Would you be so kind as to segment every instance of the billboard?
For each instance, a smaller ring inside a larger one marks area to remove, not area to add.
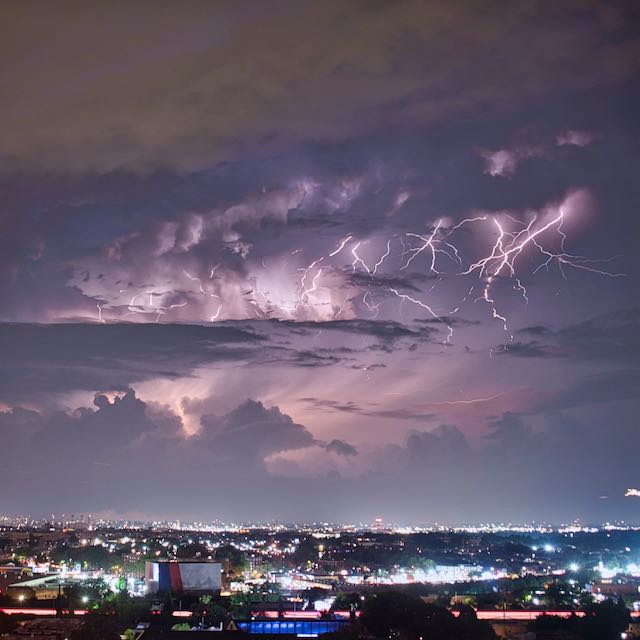
[[[220,563],[208,562],[188,562],[170,561],[160,562],[148,561],[145,567],[145,581],[147,592],[152,593],[160,591],[171,591],[176,593],[192,591],[219,591],[221,587],[221,579],[222,567]]]

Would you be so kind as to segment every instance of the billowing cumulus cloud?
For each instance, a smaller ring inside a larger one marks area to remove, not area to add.
[[[350,299],[357,292],[344,274],[335,269],[303,271],[310,260],[301,250],[287,250],[283,247],[275,254],[261,240],[266,228],[286,228],[291,214],[296,211],[301,215],[318,214],[330,219],[349,207],[358,192],[343,181],[321,184],[301,178],[290,186],[247,196],[245,200],[207,211],[179,213],[172,219],[158,221],[145,228],[115,238],[97,255],[79,258],[73,266],[73,275],[68,283],[96,302],[99,320],[126,319],[132,321],[169,321],[267,317],[325,320],[338,315],[353,316]]]
[[[581,147],[587,146],[593,142],[595,136],[592,132],[579,130],[569,130],[562,133],[557,136],[557,145],[562,146],[571,145]]]
[[[501,149],[493,151],[489,150],[482,150],[480,153],[485,162],[485,172],[492,176],[508,177],[514,174],[519,164],[528,159],[542,156],[544,152],[540,147],[519,147],[512,149]]]
[[[342,440],[336,439],[332,439],[325,447],[325,449],[330,452],[336,453],[345,457],[356,456],[358,453],[357,449],[352,445]]]
[[[222,418],[207,415],[202,418],[202,430],[197,437],[203,444],[216,451],[218,456],[228,454],[235,460],[245,457],[249,463],[255,458],[259,461],[272,452],[300,448],[313,443],[313,436],[301,425],[294,423],[290,417],[285,415],[275,407],[268,410],[259,402],[249,400],[244,403]]]
[[[445,518],[458,522],[498,513],[496,498],[518,506],[526,499],[526,510],[514,506],[512,513],[553,519],[567,512],[585,519],[604,512],[600,495],[611,495],[617,509],[625,487],[633,481],[633,452],[638,444],[637,430],[620,424],[605,434],[595,426],[559,413],[535,427],[526,416],[508,413],[494,419],[485,442],[472,447],[460,429],[450,424],[410,432],[400,445],[366,446],[357,449],[345,441],[321,442],[277,408],[248,400],[225,415],[204,417],[201,434],[185,438],[178,419],[167,407],[145,403],[130,390],[110,398],[97,393],[93,407],[46,414],[17,409],[0,412],[0,427],[5,445],[1,478],[16,480],[7,505],[17,505],[38,488],[33,508],[63,508],[62,496],[72,496],[78,510],[169,514],[186,517],[215,515],[241,519],[248,511],[264,518],[275,493],[284,499],[277,512],[284,518],[311,515],[291,499],[295,485],[309,500],[339,486],[344,506],[338,496],[332,506],[318,501],[316,517],[333,513],[343,518],[367,519],[382,505],[394,518],[403,513],[405,521],[424,522]],[[604,455],[620,460],[615,473],[602,476],[592,473]],[[550,504],[546,497],[556,483],[561,481],[567,501]],[[444,492],[467,507],[463,516],[438,498]],[[26,470],[19,461],[28,455],[35,463]],[[396,495],[395,505],[385,503],[386,494]],[[480,483],[482,493],[471,489],[472,482]],[[574,463],[565,459],[570,446]],[[234,493],[218,490],[233,485]],[[542,476],[539,471],[542,464],[547,470]],[[55,475],[56,483],[44,482]],[[411,503],[411,516],[405,511]]]
[[[266,461],[266,468],[271,475],[279,477],[300,478],[322,478],[328,476],[333,476],[343,478],[354,478],[367,473],[367,461],[360,457],[353,459],[345,459],[344,455],[321,445],[316,445],[302,449],[278,452],[269,456]]]

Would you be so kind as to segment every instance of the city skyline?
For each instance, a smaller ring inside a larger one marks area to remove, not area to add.
[[[2,514],[92,513],[115,519],[373,522],[376,517],[407,524],[640,522],[638,491],[640,344],[638,181],[640,15],[631,2],[538,4],[303,2],[237,3],[111,4],[101,7],[71,2],[40,6],[12,2],[3,6],[0,122],[5,132],[0,150],[1,219],[0,252],[0,473]]]

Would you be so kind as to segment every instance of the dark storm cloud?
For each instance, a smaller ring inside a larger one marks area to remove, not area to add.
[[[5,463],[0,473],[5,481],[21,473],[20,483],[14,486],[12,501],[17,505],[49,476],[56,477],[50,488],[39,491],[38,508],[56,508],[61,495],[73,495],[82,508],[142,510],[141,497],[148,506],[152,484],[164,492],[164,498],[193,511],[204,496],[199,483],[218,483],[227,477],[241,484],[248,477],[270,484],[262,461],[270,454],[312,445],[315,441],[310,432],[275,407],[267,408],[259,402],[248,400],[224,416],[203,416],[201,433],[190,438],[185,438],[178,418],[164,407],[143,403],[131,389],[110,401],[105,395],[96,395],[93,408],[79,408],[71,412],[57,412],[42,415],[17,408],[0,413],[0,433],[3,438]],[[343,456],[356,455],[357,451],[346,442],[336,440],[325,446]],[[194,489],[191,499],[174,490],[181,482],[188,482]],[[20,459],[28,454],[34,465],[24,475]],[[231,508],[235,499],[224,498],[219,506],[226,510]],[[248,501],[259,500],[262,492],[254,490],[255,498],[245,495]],[[127,487],[126,495],[122,495],[122,483]],[[155,509],[160,505],[152,499]],[[156,469],[163,469],[159,477]]]
[[[38,7],[37,20],[29,4],[11,3],[3,5],[2,57],[5,62],[3,108],[5,165],[67,170],[106,169],[123,166],[141,169],[161,165],[186,167],[239,154],[252,147],[277,148],[301,138],[330,139],[366,132],[383,122],[406,123],[437,120],[480,108],[509,106],[551,90],[589,87],[605,78],[624,78],[637,68],[638,35],[627,28],[638,15],[634,4],[577,2],[568,7],[521,3],[489,7],[467,2],[446,5],[413,1],[370,6],[354,0],[349,2],[286,2],[267,6],[261,2],[209,4],[186,2],[158,12],[155,3],[114,3],[98,8],[74,1]]]
[[[244,459],[250,464],[251,459],[261,460],[268,454],[282,450],[299,448],[314,443],[314,438],[304,426],[294,423],[289,416],[285,415],[276,407],[267,410],[260,402],[248,400],[224,417],[219,417],[207,415],[202,417],[201,422],[203,428],[201,433],[195,437],[219,456],[229,455],[231,460]]]
[[[384,409],[376,408],[376,402],[372,401],[363,406],[354,402],[342,403],[334,400],[308,397],[300,398],[300,400],[310,405],[315,411],[326,411],[361,415],[365,416],[385,418],[393,420],[407,420],[415,422],[420,421],[430,422],[437,418],[437,414],[432,413],[428,413],[418,408],[409,407],[394,409]],[[367,372],[386,365],[371,365],[365,368]],[[354,369],[362,370],[363,366],[353,366]]]
[[[551,328],[540,325],[522,329],[519,334],[538,336],[542,338],[526,342],[516,341],[495,350],[496,354],[536,358],[564,358],[606,361],[613,363],[621,363],[637,364],[640,360],[640,308],[635,308],[619,310],[600,315],[555,331]]]
[[[226,326],[109,324],[58,324],[54,325],[4,324],[0,333],[0,350],[3,356],[0,368],[2,383],[0,397],[6,401],[26,401],[47,394],[61,394],[76,390],[121,390],[133,383],[158,378],[168,379],[191,375],[199,366],[218,367],[245,364],[266,366],[279,364],[301,367],[329,367],[343,361],[342,350],[329,348],[310,350],[301,345],[279,346],[272,337],[270,325],[253,326],[247,323],[230,323]],[[358,332],[347,321],[335,329],[341,333]],[[378,332],[372,329],[374,337],[388,335],[389,327]]]
[[[329,353],[320,353],[312,351],[298,351],[291,357],[285,360],[290,364],[301,367],[307,367],[311,368],[318,367],[328,367],[336,364],[340,362],[340,358]]]
[[[552,333],[552,330],[548,327],[541,325],[531,326],[520,329],[518,333],[520,334],[536,336],[546,336]]]
[[[493,419],[490,424],[490,431],[486,434],[485,438],[500,447],[510,448],[519,447],[526,448],[529,440],[533,432],[530,426],[525,422],[521,416],[510,412],[507,412],[499,418]]]
[[[334,439],[327,443],[325,447],[327,451],[336,453],[343,456],[355,456],[358,452],[357,448],[342,440]]]
[[[493,421],[491,435],[480,449],[473,449],[460,429],[453,425],[442,425],[430,431],[411,431],[401,445],[394,445],[349,457],[349,467],[343,467],[340,485],[344,502],[333,506],[339,511],[341,507],[351,521],[363,508],[367,515],[383,504],[388,517],[406,520],[408,512],[412,522],[475,522],[502,518],[503,502],[509,504],[510,517],[523,521],[562,521],[569,514],[586,522],[596,522],[604,515],[626,511],[623,496],[625,488],[634,481],[633,454],[629,449],[639,445],[639,434],[628,424],[613,424],[608,434],[593,422],[583,422],[561,413],[549,414],[542,428],[534,429],[525,417],[507,413]],[[330,491],[331,479],[323,470],[330,468],[335,473],[336,467],[326,460],[326,467],[318,464],[319,450],[301,456],[302,450],[282,453],[270,470],[280,477],[306,478],[306,488],[321,486]],[[603,474],[592,472],[602,467],[602,459],[619,461],[611,473]],[[614,496],[609,505],[603,505],[598,497],[604,494]],[[349,469],[360,468],[360,474],[349,479]],[[549,500],[550,495],[557,496],[561,486],[562,500]]]
[[[414,329],[395,322],[353,320],[323,323],[249,322],[230,322],[211,326],[120,323],[116,324],[4,324],[0,332],[1,376],[0,398],[6,402],[34,402],[52,394],[60,396],[71,391],[122,390],[134,383],[157,379],[173,379],[192,375],[198,367],[217,368],[245,366],[288,366],[306,368],[325,368],[356,361],[371,351],[411,348],[405,340],[421,340],[429,344],[433,330],[425,327]],[[354,335],[368,341],[353,348],[344,348],[343,343]],[[370,362],[367,367],[372,370],[383,365]],[[318,332],[322,332],[322,342],[318,341]],[[364,365],[352,365],[360,370]]]
[[[424,283],[430,279],[434,279],[435,276],[428,276],[427,274],[411,273],[404,275],[386,275],[374,276],[364,273],[353,273],[352,269],[351,272],[347,272],[349,281],[357,286],[376,289],[387,289],[391,288],[402,289],[412,292],[421,292],[424,288]]]
[[[290,327],[294,327],[297,332],[305,331],[308,336],[315,331],[337,332],[365,336],[373,338],[383,345],[393,344],[403,339],[420,339],[429,340],[437,330],[430,327],[412,327],[399,322],[378,320],[334,320],[320,323],[298,322],[294,324],[286,322],[277,323]]]
[[[437,418],[437,414],[428,412],[412,407],[401,407],[403,408],[391,409],[382,409],[375,411],[371,411],[369,415],[373,415],[389,419],[396,420],[423,421],[429,422]]]
[[[602,430],[595,420],[583,422],[558,411],[548,413],[542,427],[532,428],[526,416],[507,413],[493,420],[489,436],[481,448],[472,448],[461,430],[453,425],[441,425],[432,430],[411,430],[402,444],[360,448],[338,438],[324,444],[280,410],[249,399],[225,415],[203,417],[201,433],[185,439],[178,418],[165,407],[143,402],[130,390],[111,400],[96,394],[94,408],[44,414],[18,409],[0,412],[0,428],[5,446],[0,476],[13,487],[6,506],[17,509],[29,495],[31,509],[45,511],[65,509],[71,496],[77,511],[110,510],[166,514],[169,503],[172,516],[195,517],[207,511],[213,487],[233,483],[234,491],[215,492],[214,510],[217,517],[242,518],[249,512],[259,519],[274,511],[273,494],[282,498],[276,509],[282,518],[303,518],[315,515],[299,505],[292,484],[308,498],[317,498],[315,517],[329,515],[346,520],[368,518],[383,503],[388,516],[414,522],[459,522],[501,517],[504,502],[510,504],[513,519],[561,519],[569,515],[589,520],[603,514],[598,495],[618,495],[635,480],[633,458],[640,442],[637,430],[617,412],[608,430]],[[618,462],[607,474],[594,474],[605,458]],[[340,490],[330,509],[321,496],[339,486]],[[562,485],[564,500],[550,502],[547,495]],[[35,463],[26,468],[20,462],[26,454]],[[55,476],[55,483],[42,482]]]
[[[41,417],[39,413],[18,406],[8,410],[0,412],[0,437],[3,444],[3,448],[7,451],[16,451],[21,450],[27,446],[31,437],[41,428]]]
[[[144,327],[133,324],[98,325],[84,324],[50,325],[4,324],[0,333],[2,392],[4,399],[24,399],[46,393],[61,393],[78,389],[91,390],[102,389],[109,390],[126,388],[133,382],[158,377],[170,378],[188,374],[197,366],[206,363],[220,363],[253,358],[264,338],[246,330],[229,327],[202,327],[191,325],[156,325]]]
[[[454,459],[457,465],[464,466],[471,455],[472,451],[462,431],[453,425],[440,425],[432,431],[426,432],[410,432],[406,440],[405,448],[411,465],[419,468],[427,465],[448,466]]]
[[[612,312],[592,318],[563,329],[558,333],[560,344],[567,347],[573,356],[578,358],[599,359],[626,362],[637,364],[640,358],[640,307],[636,307]]]
[[[546,345],[536,341],[522,342],[516,341],[505,345],[501,348],[496,349],[495,353],[498,355],[503,355],[507,354],[512,356],[530,358],[560,357],[564,355],[552,346]]]
[[[594,405],[603,405],[609,407],[621,405],[627,400],[637,405],[638,395],[638,389],[640,389],[640,368],[603,372],[583,377],[567,388],[561,391],[548,403],[547,407],[550,411],[555,409],[562,410],[576,407]]]
[[[440,282],[426,271],[400,271],[401,261],[372,276],[351,266],[353,243],[324,276],[331,299],[299,305],[300,270],[334,249],[349,234],[357,233],[370,266],[383,255],[388,240],[397,261],[404,232],[424,233],[438,216],[458,220],[476,210],[510,210],[512,215],[526,218],[531,207],[559,200],[576,181],[593,180],[603,188],[595,193],[607,215],[607,246],[587,246],[583,252],[606,256],[609,250],[629,241],[630,233],[620,233],[626,203],[609,201],[631,181],[626,156],[631,148],[618,149],[620,132],[592,147],[578,148],[579,158],[565,158],[536,172],[522,171],[517,180],[497,186],[472,163],[472,143],[453,140],[444,150],[432,137],[454,134],[455,127],[449,124],[441,134],[425,129],[423,146],[386,134],[371,142],[349,141],[352,158],[343,166],[335,160],[343,148],[337,143],[284,153],[265,164],[251,158],[208,170],[183,175],[168,172],[134,176],[121,172],[105,175],[54,179],[49,176],[5,177],[3,183],[8,196],[2,215],[8,232],[1,237],[0,293],[3,319],[44,321],[98,318],[98,303],[107,321],[122,319],[138,321],[203,322],[216,315],[221,304],[222,318],[269,316],[321,320],[336,318],[347,302],[345,316],[368,316],[372,311],[360,300],[367,291],[388,308],[393,302],[392,288],[419,298],[434,284],[445,290],[455,283]],[[319,221],[312,235],[290,223],[295,216],[311,216],[309,220],[332,219],[336,224],[326,230]],[[401,207],[390,215],[389,204],[381,201],[379,189],[411,194]],[[469,141],[498,125],[481,121],[466,125]],[[463,228],[458,239],[472,243],[478,229]],[[271,291],[280,292],[287,281],[287,300],[276,300]],[[529,277],[522,279],[533,293],[541,288]],[[605,182],[601,168],[603,154],[612,159],[607,165]],[[636,266],[628,259],[614,270]],[[597,228],[590,237],[600,238],[605,229]],[[213,266],[219,268],[214,278],[209,277]],[[577,175],[574,164],[585,168]]]
[[[314,409],[344,412],[349,413],[359,413],[364,410],[354,402],[342,403],[332,400],[309,397],[305,397],[300,399],[302,402],[309,403]]]

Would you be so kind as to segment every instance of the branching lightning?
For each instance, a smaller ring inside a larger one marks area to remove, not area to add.
[[[412,261],[424,251],[428,249],[431,255],[430,266],[430,271],[435,274],[441,274],[436,268],[436,260],[438,252],[446,253],[436,247],[435,239],[441,225],[441,220],[439,220],[435,226],[430,236],[426,238],[418,234],[412,233],[407,233],[406,236],[420,239],[425,244],[423,244],[417,248],[409,249],[407,252],[411,254],[409,258],[401,269],[404,270],[408,268]]]
[[[329,257],[333,257],[342,251],[347,243],[349,241],[352,239],[352,235],[347,236],[344,240],[342,240],[339,246],[333,252],[329,253]]]
[[[203,294],[217,299],[221,299],[218,295],[205,290],[201,279],[188,273],[186,270],[183,270],[184,275],[191,280],[198,282],[199,286],[199,291]],[[210,277],[212,279],[215,268],[210,272]]]
[[[331,248],[292,273],[286,272],[288,292],[282,297],[290,301],[279,309],[254,283],[251,291],[242,293],[247,312],[263,319],[281,311],[288,314],[299,309],[312,310],[316,318],[328,308],[332,318],[345,317],[352,301],[359,301],[361,310],[365,309],[375,318],[383,316],[392,296],[415,306],[448,328],[447,343],[453,336],[452,320],[447,319],[474,301],[485,303],[504,331],[508,331],[511,324],[502,286],[508,284],[511,296],[516,292],[524,304],[534,304],[527,287],[532,277],[542,271],[550,271],[555,264],[564,279],[571,268],[603,276],[618,278],[626,274],[610,271],[606,265],[617,258],[596,259],[569,253],[566,226],[569,204],[564,206],[545,209],[524,222],[507,212],[471,216],[453,224],[442,217],[426,225],[427,231],[406,231],[388,236],[379,233],[360,238],[354,233],[346,234]],[[137,291],[128,305],[128,313],[153,313],[157,322],[171,310],[188,304],[187,300],[167,306],[165,293],[147,290]],[[215,313],[209,316],[211,323],[219,318],[228,302],[215,292],[218,288],[214,281],[221,278],[217,270],[220,265],[209,262],[202,278],[183,269],[184,276],[195,283],[200,294],[218,301]],[[489,232],[491,239],[486,250],[469,258],[470,244],[462,237],[461,230],[469,225]],[[443,282],[452,277],[461,279],[462,287],[454,300],[438,298]],[[261,258],[256,266],[269,274],[270,284],[279,287],[281,282],[272,282],[280,273]],[[299,247],[288,250],[282,261],[284,267],[294,255],[298,261],[306,250]],[[426,278],[433,283],[418,290],[415,283]],[[104,322],[101,304],[97,304],[99,322]],[[323,296],[313,295],[322,290]],[[527,268],[533,258],[536,262]],[[341,288],[339,296],[333,296]]]
[[[612,273],[588,265],[604,262],[566,253],[564,248],[567,237],[562,227],[565,220],[564,207],[560,206],[557,213],[547,222],[537,225],[538,216],[533,216],[530,222],[517,232],[507,231],[496,216],[491,219],[497,230],[497,236],[490,253],[468,267],[461,275],[467,275],[477,272],[484,285],[481,298],[490,305],[493,318],[500,320],[505,331],[509,329],[507,318],[497,310],[495,300],[492,296],[492,288],[498,278],[505,277],[515,280],[514,289],[519,290],[525,301],[529,301],[526,288],[517,274],[516,264],[518,259],[529,246],[532,246],[547,259],[534,270],[534,274],[542,268],[548,269],[551,263],[556,261],[562,274],[566,279],[564,267],[568,266],[611,277],[623,277],[622,273]],[[560,252],[554,252],[541,245],[541,238],[547,231],[553,231],[559,239]],[[520,223],[516,218],[506,216],[513,221]]]
[[[381,267],[384,262],[389,255],[390,255],[391,239],[390,238],[387,242],[387,247],[385,252],[374,266],[372,273],[375,276],[379,267]]]

